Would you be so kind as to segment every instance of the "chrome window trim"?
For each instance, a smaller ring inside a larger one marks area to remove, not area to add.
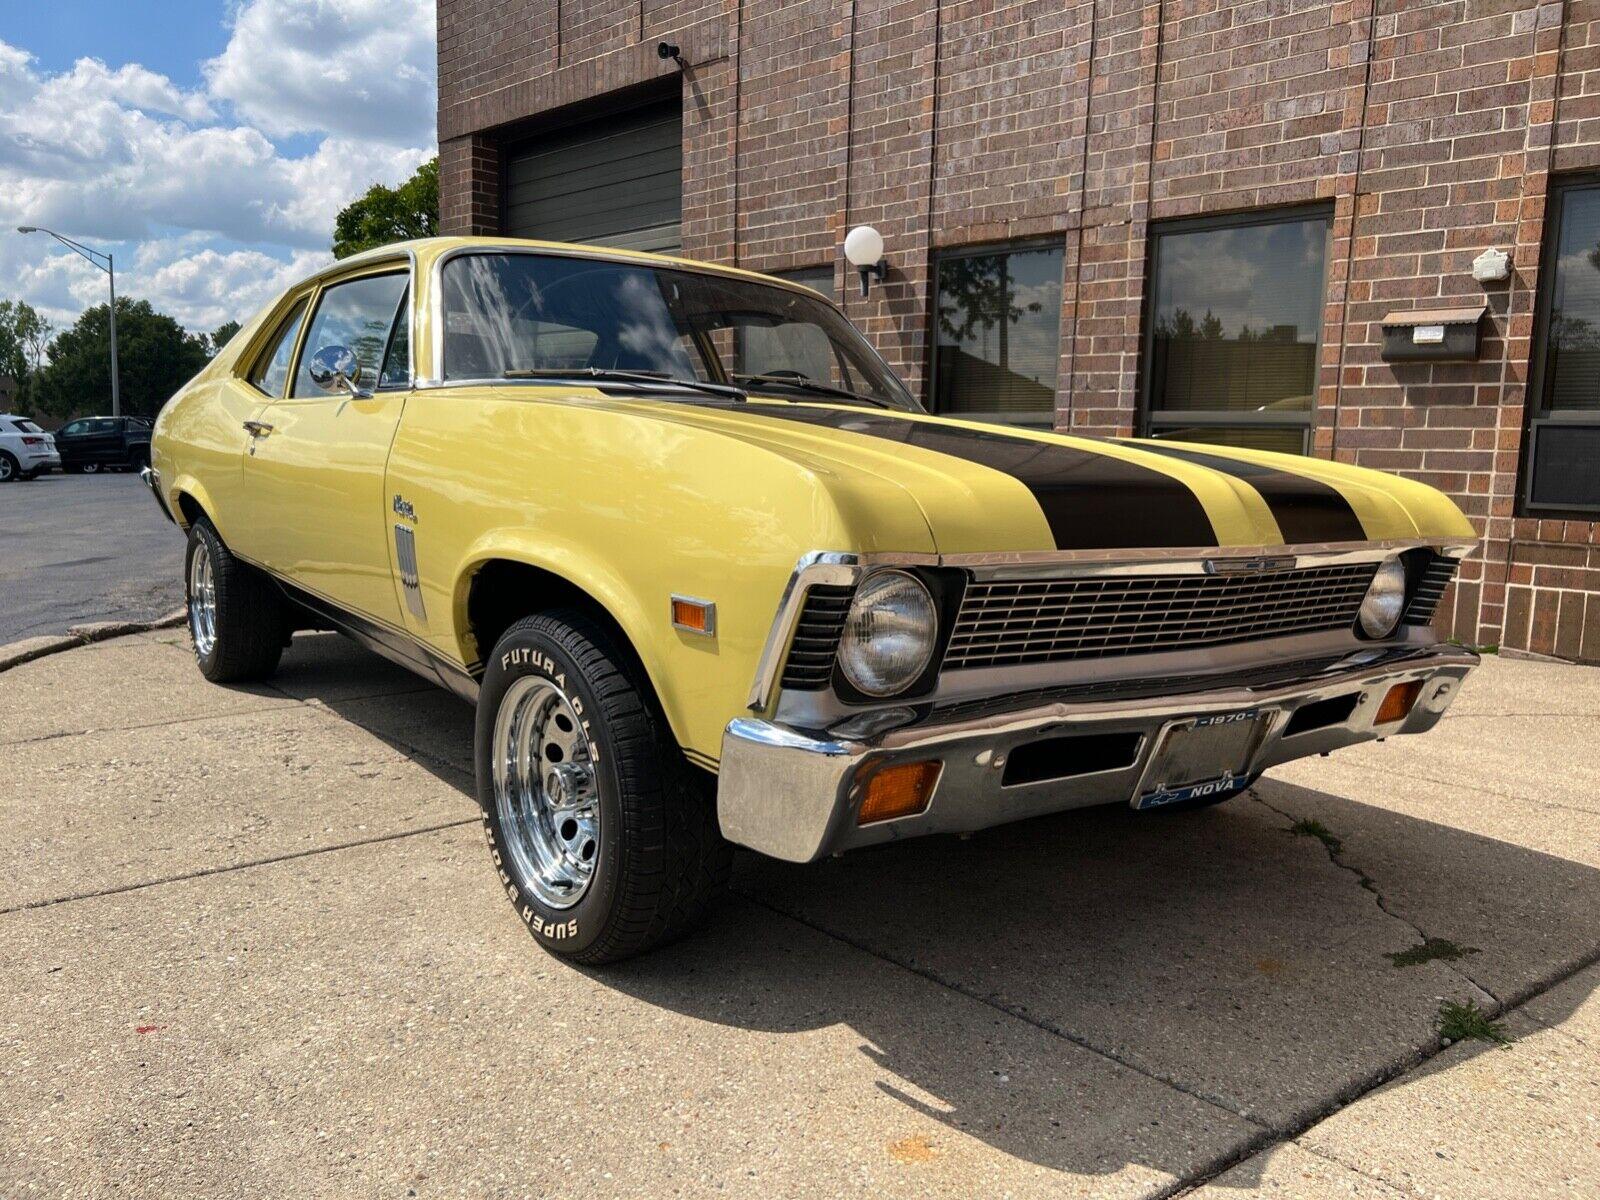
[[[813,584],[856,585],[867,572],[884,567],[954,568],[969,571],[977,581],[1213,573],[1213,562],[1268,558],[1284,568],[1382,561],[1400,551],[1426,549],[1461,561],[1476,547],[1476,541],[1413,538],[1352,542],[1213,548],[1166,548],[965,553],[961,554],[813,551],[801,556],[787,581],[759,660],[747,704],[751,711],[762,712],[773,699],[786,653],[809,589]]]

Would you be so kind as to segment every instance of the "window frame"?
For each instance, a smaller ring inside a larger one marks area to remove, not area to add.
[[[1574,191],[1600,190],[1600,172],[1590,171],[1553,176],[1547,187],[1542,244],[1540,251],[1527,387],[1524,395],[1522,437],[1518,467],[1514,510],[1517,516],[1556,520],[1569,519],[1591,522],[1600,520],[1600,495],[1592,505],[1560,505],[1538,504],[1531,499],[1536,445],[1542,430],[1553,425],[1600,427],[1600,410],[1551,410],[1546,406],[1545,393],[1549,325],[1566,195]]]
[[[309,296],[306,316],[298,331],[284,396],[277,398],[280,403],[315,403],[330,400],[338,401],[349,397],[325,392],[296,396],[293,391],[303,357],[307,352],[309,335],[326,294],[337,287],[371,277],[387,275],[404,275],[407,281],[401,300],[397,302],[378,367],[380,377],[396,323],[401,317],[402,306],[412,337],[406,382],[378,386],[377,380],[372,381],[370,389],[374,394],[411,390],[416,383],[414,307],[415,270],[410,259],[388,259],[362,265],[360,269],[318,280]]]
[[[286,392],[298,356],[299,343],[305,332],[307,324],[305,318],[316,295],[316,287],[296,288],[289,293],[264,326],[268,340],[257,347],[252,355],[242,358],[235,370],[236,378],[270,402],[278,402],[286,397],[282,394],[275,395],[259,385],[255,378],[258,369],[268,362],[281,343],[273,336],[302,303],[305,307],[291,342],[289,366],[284,387]]]
[[[1302,431],[1302,455],[1311,454],[1324,343],[1334,210],[1332,203],[1320,202],[1283,207],[1252,209],[1151,222],[1146,235],[1147,246],[1138,371],[1137,422],[1139,437],[1156,438],[1158,429],[1189,426],[1205,428],[1251,427],[1268,429],[1297,428]],[[1154,324],[1161,240],[1166,235],[1313,221],[1324,222],[1323,276],[1313,356],[1312,405],[1302,414],[1263,413],[1251,411],[1153,409],[1151,403],[1153,384]]]
[[[938,395],[938,353],[939,349],[938,314],[940,287],[940,270],[944,262],[957,259],[1053,250],[1061,253],[1061,295],[1066,293],[1067,246],[1064,236],[1046,236],[934,249],[929,256],[931,273],[928,301],[926,392],[924,406],[930,414],[991,424],[1048,430],[1054,429],[1056,415],[1060,411],[1061,349],[1064,332],[1060,307],[1056,311],[1057,339],[1051,409],[1044,413],[1015,410],[1000,412],[966,412],[935,407]]]

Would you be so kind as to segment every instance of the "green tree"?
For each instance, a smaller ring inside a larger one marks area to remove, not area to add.
[[[122,408],[129,415],[155,416],[164,402],[205,365],[210,356],[207,338],[190,334],[171,317],[155,311],[147,301],[118,298],[117,320]],[[108,305],[99,305],[86,310],[71,327],[54,338],[49,347],[49,363],[40,374],[36,408],[64,418],[80,414],[109,412],[110,385]]]
[[[221,325],[209,335],[209,346],[211,355],[214,356],[240,331],[241,323],[235,320],[228,320]]]
[[[9,375],[18,382],[18,405],[24,412],[29,410],[40,364],[54,327],[25,301],[0,301],[0,375]]]
[[[340,211],[336,219],[332,249],[336,258],[342,259],[361,251],[412,238],[434,236],[438,231],[439,215],[438,162],[437,156],[420,165],[410,178],[394,189],[376,183],[362,196]]]

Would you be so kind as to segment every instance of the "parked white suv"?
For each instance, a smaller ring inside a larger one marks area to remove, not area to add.
[[[53,437],[28,418],[0,412],[0,483],[31,479],[36,475],[60,467],[60,459]]]

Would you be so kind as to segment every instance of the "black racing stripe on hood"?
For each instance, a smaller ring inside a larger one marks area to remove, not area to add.
[[[860,433],[960,458],[1010,475],[1029,489],[1045,516],[1058,550],[1217,546],[1219,539],[1199,498],[1182,482],[1153,469],[1077,447],[1012,436],[1007,433],[903,419],[883,412],[852,409],[747,405],[740,412]]]
[[[1367,535],[1358,516],[1346,498],[1334,488],[1322,482],[1272,467],[1172,446],[1142,442],[1137,443],[1139,449],[1185,461],[1219,471],[1247,483],[1263,497],[1288,544],[1366,540]]]

